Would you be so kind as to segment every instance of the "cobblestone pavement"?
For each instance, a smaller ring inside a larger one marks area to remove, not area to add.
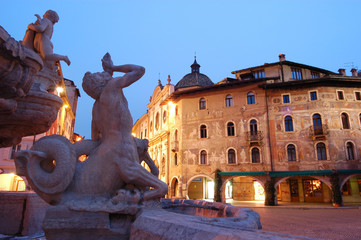
[[[259,213],[261,217],[262,230],[288,234],[304,236],[322,239],[343,240],[361,240],[361,206],[347,206],[339,208],[332,207],[330,204],[292,205],[285,205],[270,207],[266,207],[257,203],[252,205],[248,203],[244,204],[236,204],[233,205],[243,206],[251,208]]]

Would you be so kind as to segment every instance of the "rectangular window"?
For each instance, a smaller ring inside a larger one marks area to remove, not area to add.
[[[361,101],[361,93],[359,92],[355,92],[355,98],[357,101]]]
[[[317,92],[316,91],[312,91],[311,93],[310,91],[310,100],[312,101],[317,100]]]
[[[283,103],[290,103],[290,99],[288,93],[287,95],[283,95]]]
[[[293,79],[302,80],[302,72],[300,68],[291,68],[292,78]]]
[[[253,72],[254,78],[258,79],[259,78],[265,78],[265,74],[264,70],[257,70],[259,71],[255,71],[254,74]]]
[[[337,91],[337,96],[338,100],[344,100],[344,96],[343,91]]]
[[[311,71],[311,78],[313,79],[321,77],[319,76],[321,75],[317,72],[315,72]]]

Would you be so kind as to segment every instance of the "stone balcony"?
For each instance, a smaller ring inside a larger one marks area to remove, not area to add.
[[[250,146],[261,145],[261,144],[263,137],[263,132],[259,131],[248,131],[250,132],[246,132],[247,140],[249,142]]]
[[[317,128],[313,127],[315,126],[310,126],[309,129],[310,135],[312,139],[312,140],[316,141],[321,140],[325,140],[327,138],[328,132],[328,128],[327,124],[322,124],[322,126]]]

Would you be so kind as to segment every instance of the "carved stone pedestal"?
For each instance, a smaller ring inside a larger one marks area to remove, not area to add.
[[[130,229],[131,225],[134,220],[133,216],[121,214],[112,214],[100,212],[81,212],[71,211],[63,206],[55,206],[57,207],[52,207],[47,210],[43,223],[43,228],[47,240],[54,240],[75,239],[79,240],[83,239],[92,240],[99,240],[103,239],[110,240],[122,240],[129,239]]]

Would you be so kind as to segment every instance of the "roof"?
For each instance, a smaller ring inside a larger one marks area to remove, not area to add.
[[[295,88],[307,88],[311,86],[309,85],[316,86],[338,86],[357,87],[361,87],[361,78],[359,77],[344,76],[336,75],[331,75],[324,77],[321,78],[307,79],[290,81],[277,83],[265,83],[258,86],[262,88],[273,89]]]
[[[234,74],[245,71],[251,71],[257,69],[273,66],[278,65],[285,65],[303,68],[306,68],[315,71],[327,74],[337,74],[337,73],[327,70],[320,68],[315,67],[308,65],[298,63],[290,61],[284,60],[286,61],[282,61],[271,63],[266,63],[266,64],[248,68],[243,69],[239,70],[233,71],[230,73]]]
[[[209,86],[213,85],[213,83],[208,76],[199,72],[200,65],[197,62],[195,58],[193,65],[192,63],[191,68],[192,69],[191,73],[187,74],[176,84],[175,89],[191,87],[202,87]]]

